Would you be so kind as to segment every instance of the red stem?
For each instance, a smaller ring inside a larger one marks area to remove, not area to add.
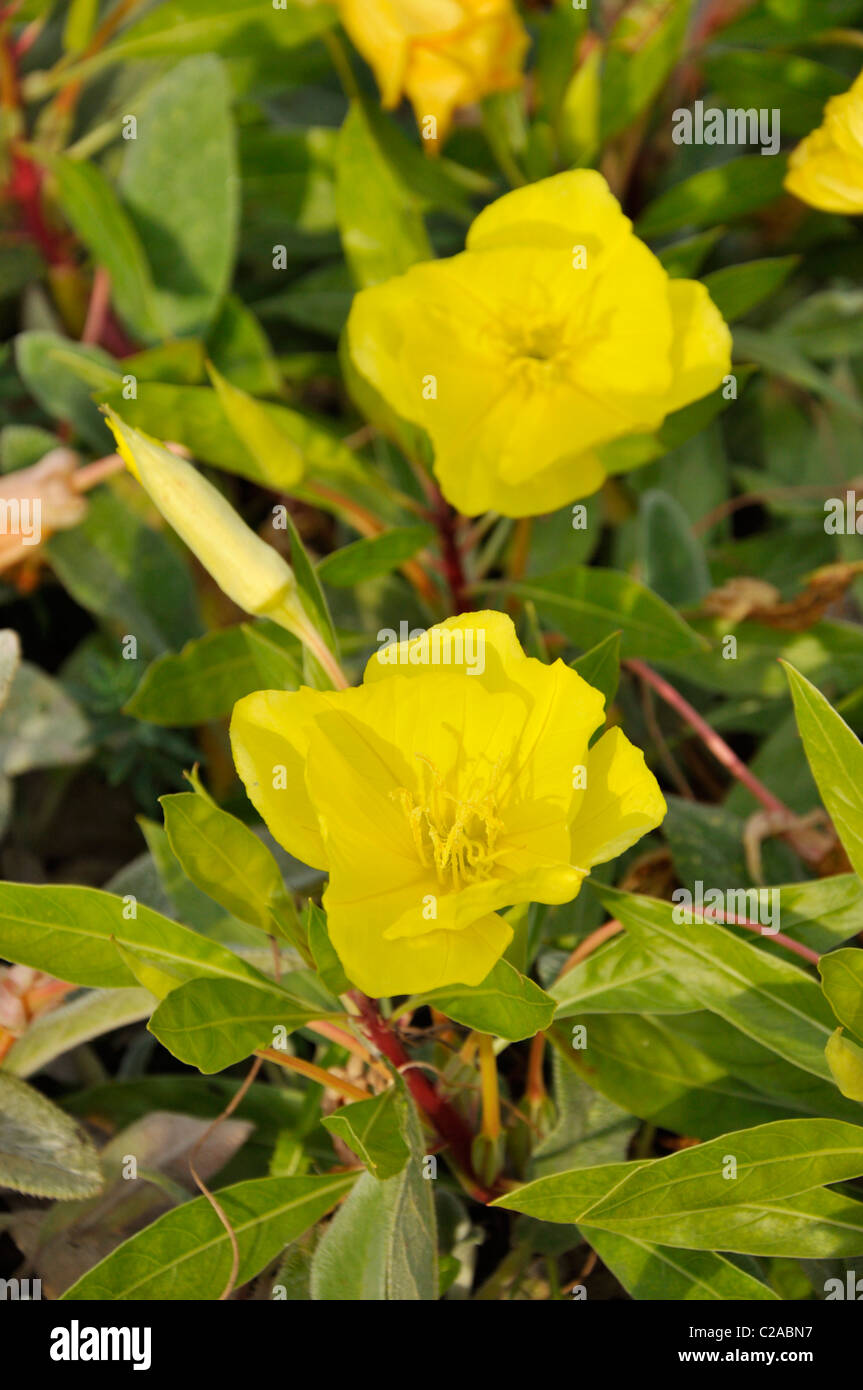
[[[402,1073],[413,1098],[432,1123],[440,1136],[446,1141],[459,1168],[470,1177],[473,1194],[478,1200],[487,1201],[490,1195],[476,1181],[471,1162],[471,1134],[461,1117],[451,1104],[440,1095],[426,1077],[418,1069],[412,1068]],[[359,1009],[364,1031],[377,1048],[400,1070],[409,1063],[409,1058],[398,1039],[382,1018],[375,1003],[356,989],[350,996]]]
[[[739,781],[745,786],[767,811],[783,813],[791,817],[792,813],[748,768],[725,742],[674,687],[641,661],[630,658],[625,664],[680,714],[699,736],[720,763]]]
[[[440,540],[445,578],[450,592],[453,615],[471,611],[473,606],[467,595],[467,589],[461,553],[456,532],[458,515],[445,500],[442,495],[438,495],[436,507],[432,514],[433,521],[437,528]]]

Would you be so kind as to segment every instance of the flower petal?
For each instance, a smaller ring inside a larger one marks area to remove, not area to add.
[[[628,740],[616,726],[604,734],[589,752],[587,760],[587,785],[578,810],[571,824],[573,861],[590,867],[614,858],[663,821],[667,808],[655,778],[646,766],[643,753]]]
[[[469,251],[482,251],[504,247],[558,247],[570,251],[575,243],[586,246],[589,258],[609,254],[620,240],[631,234],[632,223],[625,215],[602,175],[592,170],[574,170],[565,172],[512,191],[485,208],[474,221],[468,233],[467,246]]]
[[[727,325],[704,285],[698,282],[672,278],[669,282],[669,295],[674,327],[672,345],[673,385],[663,404],[667,414],[675,411],[716,389],[731,369],[732,336]]]
[[[361,927],[342,936],[337,927],[335,936],[330,917],[330,933],[347,974],[366,994],[375,997],[414,993],[457,983],[473,986],[480,984],[503,954],[512,939],[512,928],[497,914],[487,914],[459,932],[434,930],[425,935],[387,943],[385,954],[380,953],[374,935]]]
[[[333,701],[333,694],[303,688],[296,692],[262,691],[245,697],[234,706],[230,735],[234,761],[249,798],[277,841],[302,862],[316,868],[327,869],[327,858],[315,811],[306,791],[305,769],[310,733],[317,715]]]

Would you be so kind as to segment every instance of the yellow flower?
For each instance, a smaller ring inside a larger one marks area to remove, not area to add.
[[[445,497],[465,515],[490,509],[513,517],[542,513],[594,492],[607,477],[601,447],[624,437],[654,432],[670,413],[714,390],[730,369],[731,335],[702,284],[669,276],[652,252],[637,238],[602,176],[592,170],[566,172],[508,194],[482,211],[469,230],[466,251],[452,258],[413,266],[406,274],[357,294],[348,323],[348,344],[354,366],[398,415],[427,429],[435,448],[435,471]]]
[[[798,198],[816,208],[829,212],[863,215],[863,72],[847,92],[830,99],[826,105],[822,124],[799,144],[790,157],[785,187]]]
[[[560,660],[549,666],[524,655],[510,618],[495,611],[453,617],[421,637],[380,651],[368,662],[362,687],[338,692],[258,692],[236,704],[230,732],[235,763],[252,801],[277,840],[297,858],[330,874],[324,898],[332,941],[349,977],[371,996],[416,992],[450,983],[479,984],[504,952],[513,933],[498,911],[531,900],[555,905],[574,899],[591,866],[620,854],[663,819],[666,805],[641,753],[615,727],[588,750],[590,736],[603,720],[603,697]]]
[[[427,131],[426,118],[433,116],[437,131],[426,138],[429,150],[434,153],[446,137],[455,108],[474,102],[488,94],[518,86],[529,39],[511,0],[337,0],[340,18],[353,43],[375,72],[384,108],[395,108],[406,93],[413,106],[419,127]]]

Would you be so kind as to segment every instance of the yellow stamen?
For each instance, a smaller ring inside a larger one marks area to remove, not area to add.
[[[485,880],[490,876],[500,852],[496,843],[504,825],[497,813],[494,791],[498,770],[496,766],[484,795],[477,798],[460,798],[447,790],[440,773],[424,754],[415,754],[425,769],[419,800],[405,787],[391,793],[405,811],[420,861],[426,867],[434,867],[440,883],[457,890],[466,884]]]

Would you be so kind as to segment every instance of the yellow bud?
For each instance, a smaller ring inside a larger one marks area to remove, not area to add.
[[[841,1093],[849,1099],[863,1102],[863,1050],[849,1039],[843,1036],[843,1028],[838,1028],[831,1036],[826,1046],[826,1057],[833,1077]]]
[[[281,555],[251,530],[222,495],[193,466],[146,435],[126,425],[110,408],[106,408],[107,421],[116,439],[119,454],[167,521],[185,542],[223,590],[240,607],[250,614],[268,617],[305,639],[310,625],[301,604],[293,571]]]

